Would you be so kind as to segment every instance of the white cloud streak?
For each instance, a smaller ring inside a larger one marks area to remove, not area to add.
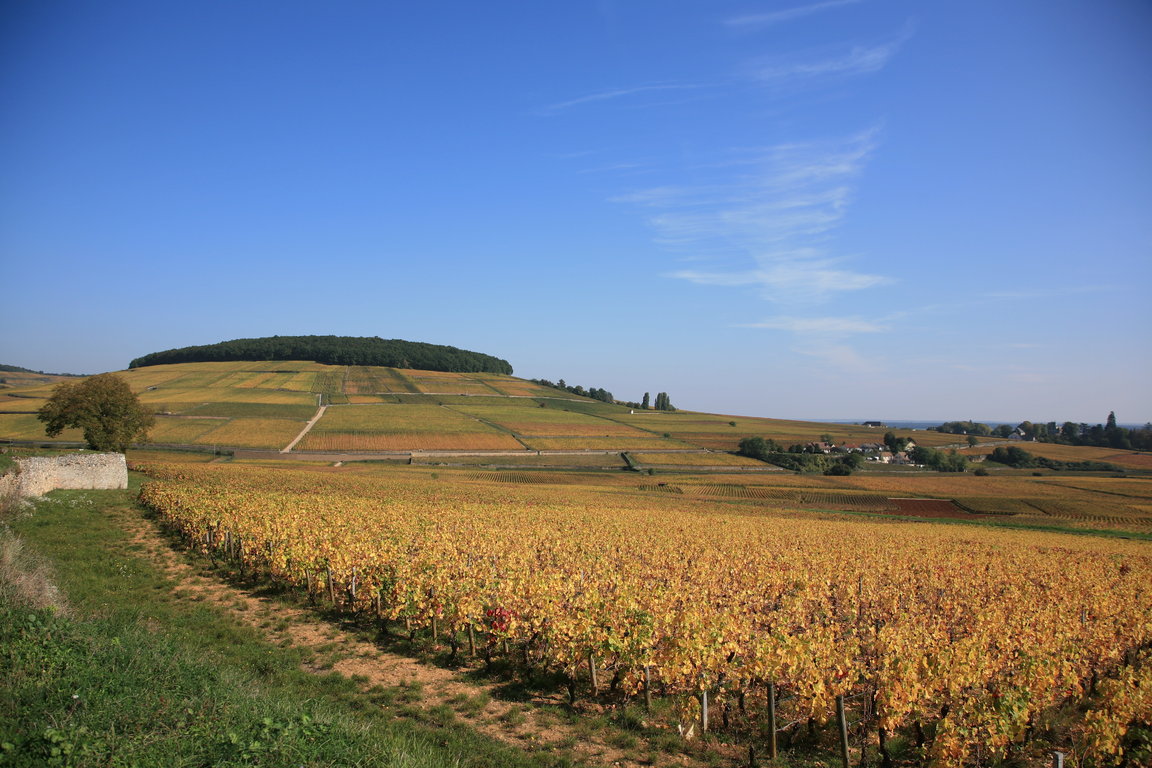
[[[777,302],[813,301],[844,291],[858,291],[888,282],[884,276],[855,272],[827,253],[824,243],[844,218],[852,197],[854,182],[876,146],[877,128],[838,141],[783,144],[736,153],[719,166],[720,172],[713,183],[694,186],[671,185],[635,190],[612,199],[650,210],[649,221],[660,243],[698,259],[704,257],[727,267],[674,271],[671,276],[703,285],[758,288],[763,298]]]
[[[768,319],[757,323],[743,324],[739,327],[781,330],[801,334],[815,334],[836,336],[866,333],[880,333],[890,330],[888,326],[858,317],[789,317],[783,316]]]
[[[769,26],[793,20],[834,8],[858,3],[861,0],[824,0],[826,1],[777,11],[758,14],[752,14],[725,19],[723,24],[733,27],[760,27]]]
[[[691,90],[703,87],[696,84],[663,83],[636,87],[607,90],[583,96],[573,99],[545,106],[541,111],[546,114],[564,111],[576,107],[601,102],[623,99],[640,94],[668,91]]]
[[[797,55],[770,60],[752,69],[752,78],[768,84],[796,81],[806,81],[834,77],[849,77],[876,73],[885,67],[911,35],[910,29],[904,31],[895,39],[888,42],[872,45],[854,45],[845,52],[834,55],[824,55],[818,58],[809,53],[803,57]]]

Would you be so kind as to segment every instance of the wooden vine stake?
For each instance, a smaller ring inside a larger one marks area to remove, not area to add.
[[[476,655],[475,636],[473,625],[470,622],[467,626],[468,643],[469,651],[469,655],[473,657]]]
[[[326,580],[329,599],[334,606],[336,602],[335,587],[330,567],[326,565]]]
[[[644,687],[645,709],[650,712],[651,710],[652,699],[651,694],[651,685],[650,666],[646,664],[644,666]]]
[[[708,732],[709,724],[709,702],[707,689],[701,693],[701,733],[703,734]]]
[[[768,683],[768,690],[769,748],[769,759],[777,759],[777,736],[776,713],[776,688],[775,683]]]
[[[590,674],[591,688],[592,694],[594,697],[598,695],[598,681],[595,658],[594,654],[589,653],[588,658],[588,666]]]
[[[836,695],[836,705],[837,719],[839,728],[840,748],[843,768],[850,768],[849,747],[847,720],[843,695]]]

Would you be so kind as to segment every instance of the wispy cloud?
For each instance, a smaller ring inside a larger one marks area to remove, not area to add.
[[[1084,284],[1086,285],[1064,286],[1049,288],[1040,288],[1017,290],[994,291],[982,294],[982,298],[997,301],[1014,301],[1035,300],[1039,299],[1046,300],[1088,293],[1109,292],[1117,289],[1116,285],[1100,285]]]
[[[862,374],[875,374],[883,369],[882,361],[864,356],[854,348],[845,344],[829,343],[809,343],[795,349],[797,353],[819,359],[830,369],[840,372]]]
[[[545,114],[554,113],[589,104],[624,99],[638,95],[658,92],[696,90],[704,87],[699,84],[671,83],[658,83],[658,84],[639,86],[601,91],[565,101],[545,106],[540,111]]]
[[[817,301],[836,293],[861,290],[891,282],[886,277],[830,268],[831,260],[787,262],[745,272],[710,272],[683,270],[671,273],[672,277],[683,279],[702,285],[725,286],[729,287],[754,286],[759,288],[763,298],[778,302],[792,302]]]
[[[671,276],[704,285],[758,288],[763,298],[777,302],[813,301],[844,291],[858,291],[888,282],[885,276],[856,272],[827,250],[827,240],[846,214],[853,195],[855,181],[877,145],[878,127],[841,140],[791,143],[731,152],[712,168],[711,182],[694,185],[671,185],[633,190],[612,199],[646,209],[658,242],[695,260],[711,262],[712,269],[684,269],[672,272]]]
[[[834,8],[857,3],[861,0],[826,0],[821,2],[770,12],[732,17],[724,20],[725,25],[733,27],[760,27],[778,24]]]
[[[849,77],[876,73],[885,67],[911,35],[910,31],[906,31],[894,40],[872,45],[853,45],[845,51],[820,55],[810,54],[796,54],[764,60],[752,68],[751,75],[756,80],[771,84],[793,81],[802,81],[833,77]]]
[[[767,319],[756,323],[742,324],[738,327],[757,328],[788,331],[801,334],[813,334],[837,336],[866,333],[881,333],[891,329],[886,325],[858,317],[792,317],[782,316]]]

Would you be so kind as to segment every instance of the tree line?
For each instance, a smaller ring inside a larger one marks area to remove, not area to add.
[[[184,347],[148,354],[130,361],[129,368],[164,364],[200,362],[286,360],[303,360],[334,365],[376,366],[449,372],[480,372],[512,375],[513,369],[507,361],[493,356],[450,346],[375,337],[328,336],[278,336],[232,340],[209,345]]]
[[[1093,425],[1068,421],[1061,423],[1055,421],[1039,422],[1024,421],[1014,427],[1005,423],[994,427],[983,423],[968,421],[951,421],[934,428],[937,432],[981,436],[1007,437],[1018,431],[1024,439],[1045,442],[1081,446],[1107,447],[1125,450],[1152,450],[1152,422],[1138,428],[1126,428],[1117,424],[1115,413],[1110,412],[1105,423]]]
[[[1084,461],[1062,461],[1034,455],[1016,446],[997,446],[988,458],[992,461],[1016,468],[1045,468],[1054,470],[1097,471],[1122,471],[1120,467],[1110,463],[1090,460]]]
[[[640,402],[626,401],[617,401],[609,390],[594,387],[586,389],[579,385],[568,385],[563,378],[556,382],[545,379],[531,379],[532,382],[540,385],[608,403],[622,405],[629,408],[645,410],[675,411],[676,409],[671,403],[669,395],[665,392],[657,393],[654,403],[647,391]]]

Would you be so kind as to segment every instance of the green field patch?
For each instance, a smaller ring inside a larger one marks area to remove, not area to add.
[[[596,436],[601,437],[617,436],[646,437],[645,433],[617,422],[591,415],[549,408],[530,408],[501,404],[497,405],[471,405],[454,409],[492,423],[517,435],[541,437],[555,436],[570,437]]]
[[[34,414],[0,414],[0,439],[17,440],[29,440],[51,442],[68,442],[83,441],[83,431],[78,429],[67,429],[55,438],[48,438],[45,432],[45,424],[37,419]]]
[[[484,383],[463,378],[455,379],[423,379],[417,378],[412,380],[422,392],[429,394],[466,395],[495,395],[500,394]]]
[[[653,437],[649,438],[641,438],[625,436],[615,437],[591,437],[523,437],[523,442],[532,450],[600,450],[623,451],[658,451],[662,449],[672,450],[690,447],[680,442]]]
[[[624,422],[623,416],[627,415],[630,411],[626,407],[589,399],[578,399],[575,395],[555,390],[548,391],[554,393],[552,397],[542,397],[536,399],[537,404],[543,403],[548,408],[552,408],[608,418],[619,421]]]
[[[717,466],[740,467],[749,467],[769,469],[764,463],[753,459],[721,452],[684,452],[680,453],[629,453],[630,457],[638,464],[646,466],[673,466],[708,467]]]
[[[291,404],[316,406],[316,395],[305,392],[231,388],[217,389],[186,389],[162,387],[139,393],[139,398],[142,403],[158,408],[164,404],[197,403],[223,403],[230,402],[253,403]]]
[[[330,407],[312,429],[312,433],[349,432],[392,434],[435,433],[490,433],[498,431],[472,417],[433,404],[409,405],[351,405]]]
[[[411,381],[394,369],[374,366],[357,366],[349,368],[344,383],[344,390],[346,394],[384,394],[414,392],[418,391]]]
[[[40,407],[47,403],[47,398],[43,397],[27,397],[7,395],[0,395],[0,412],[9,413],[36,413]]]
[[[202,417],[207,416],[237,418],[287,419],[299,421],[308,421],[317,411],[315,405],[298,405],[273,403],[213,402],[200,404],[184,412],[188,415]]]
[[[154,425],[149,431],[149,441],[155,443],[182,444],[196,444],[202,436],[222,426],[228,420],[217,417],[213,418],[202,418],[171,416],[158,416]]]
[[[499,467],[544,467],[622,470],[627,466],[619,453],[562,454],[558,455],[547,454],[541,455],[524,450],[523,455],[486,455],[441,457],[415,455],[410,461],[415,465],[449,465]]]
[[[290,443],[302,430],[303,425],[297,421],[281,419],[238,418],[229,420],[218,427],[201,435],[192,442],[196,444],[246,448],[271,449],[280,449]]]
[[[531,382],[507,377],[493,377],[483,379],[486,383],[498,392],[505,395],[515,397],[545,397],[556,394],[556,390],[540,386]]]
[[[423,450],[516,450],[524,447],[510,435],[483,423],[474,418],[437,405],[415,405],[385,404],[381,405],[347,405],[330,407],[298,446],[298,450],[354,450],[358,451]]]

